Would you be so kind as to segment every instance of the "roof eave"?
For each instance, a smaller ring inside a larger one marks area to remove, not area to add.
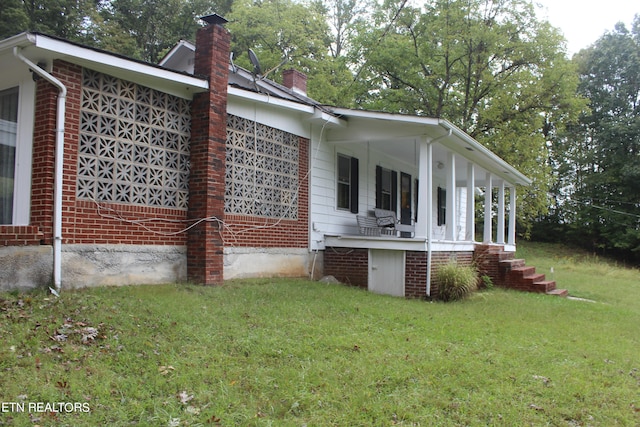
[[[206,79],[200,78],[166,69],[156,65],[134,60],[107,52],[67,42],[63,40],[37,33],[22,33],[0,42],[0,50],[12,48],[16,46],[22,48],[25,55],[35,62],[59,59],[137,83],[151,87],[158,88],[175,95],[190,99],[194,93],[208,91],[209,85]]]
[[[464,141],[468,146],[467,150],[477,151],[485,157],[489,158],[497,167],[492,168],[494,172],[506,181],[515,184],[523,185],[527,186],[532,184],[532,180],[523,174],[514,167],[502,159],[490,150],[481,144],[469,135],[450,122],[444,119],[439,119],[439,125],[448,131],[450,130],[456,137]]]

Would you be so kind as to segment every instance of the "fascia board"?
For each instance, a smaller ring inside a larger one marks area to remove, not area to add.
[[[28,33],[21,33],[16,35],[0,41],[0,52],[7,50],[13,49],[13,47],[22,47],[31,46],[35,44],[35,35]]]
[[[343,108],[329,108],[333,113],[339,116],[379,120],[383,120],[394,121],[400,123],[404,123],[419,124],[435,126],[439,125],[439,120],[434,118],[417,116],[406,115],[391,113],[362,110]]]

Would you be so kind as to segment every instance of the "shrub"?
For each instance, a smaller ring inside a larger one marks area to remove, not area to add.
[[[439,286],[439,298],[444,301],[453,301],[462,299],[472,292],[476,290],[478,285],[478,277],[476,269],[470,266],[460,266],[454,261],[440,267],[437,272],[436,276]]]

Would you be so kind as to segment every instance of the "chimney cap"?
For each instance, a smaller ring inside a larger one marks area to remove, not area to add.
[[[229,21],[223,17],[219,15],[214,13],[214,14],[207,15],[200,18],[202,20],[208,24],[211,25],[223,25]]]

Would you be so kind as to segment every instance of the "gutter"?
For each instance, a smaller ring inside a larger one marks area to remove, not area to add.
[[[13,48],[13,55],[26,64],[32,72],[37,74],[58,88],[56,127],[55,158],[54,201],[53,238],[53,266],[54,284],[56,292],[51,291],[57,295],[61,289],[61,254],[62,232],[62,187],[64,148],[64,136],[67,88],[59,80],[22,55],[18,46]]]

